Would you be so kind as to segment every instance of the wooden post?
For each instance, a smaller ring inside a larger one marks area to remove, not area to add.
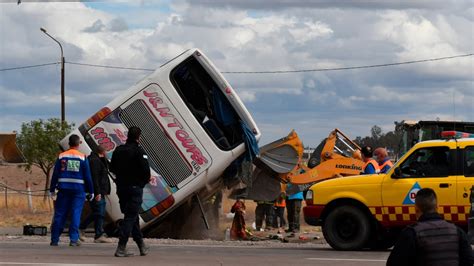
[[[29,183],[30,182],[26,181],[27,198],[28,204],[28,208],[31,213],[33,211],[32,200],[32,196],[31,189],[29,185]]]
[[[5,180],[5,207],[8,214],[8,190],[7,183]]]
[[[49,212],[51,213],[52,208],[51,205],[51,199],[52,201],[51,197],[48,196],[47,202],[48,201]]]

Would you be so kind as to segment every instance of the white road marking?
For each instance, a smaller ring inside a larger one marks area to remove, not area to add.
[[[346,261],[363,262],[386,262],[386,260],[376,259],[349,259],[331,258],[305,258],[308,260],[329,261]]]

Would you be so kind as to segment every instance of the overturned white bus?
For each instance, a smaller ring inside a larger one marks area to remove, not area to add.
[[[141,145],[148,155],[153,180],[145,186],[142,208],[140,215],[142,229],[147,229],[190,197],[200,194],[210,195],[222,186],[221,175],[228,166],[242,155],[246,150],[244,138],[244,128],[258,141],[261,134],[254,121],[236,93],[207,57],[197,49],[190,49],[171,60],[106,105],[72,133],[79,135],[83,140],[79,150],[88,155],[97,145],[102,144],[107,148],[109,159],[115,148],[125,142],[128,128],[135,125],[142,129]],[[123,218],[120,211],[114,186],[112,181],[112,194],[107,197],[107,213],[114,223]],[[67,137],[61,141],[62,148],[67,149]]]

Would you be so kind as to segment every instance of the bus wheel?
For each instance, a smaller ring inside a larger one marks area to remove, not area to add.
[[[332,210],[326,218],[323,227],[323,235],[330,246],[337,250],[358,250],[363,248],[367,243],[371,234],[371,227],[369,219],[364,213],[363,211],[356,207],[352,206],[339,206]]]

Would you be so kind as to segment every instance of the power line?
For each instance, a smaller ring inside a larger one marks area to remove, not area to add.
[[[95,67],[105,68],[114,69],[130,70],[145,71],[154,71],[155,69],[137,68],[128,67],[116,66],[103,65],[93,64],[82,63],[72,62],[66,62],[67,64],[84,66]]]
[[[394,66],[437,61],[459,58],[473,56],[474,54],[470,53],[471,54],[466,54],[444,57],[416,60],[400,62],[380,64],[347,67],[331,68],[308,69],[294,70],[286,70],[264,71],[223,71],[220,73],[231,74],[274,74],[297,73],[312,72],[335,71],[348,70],[373,68]],[[118,66],[104,65],[84,63],[72,62],[64,62],[67,64],[83,66],[92,67],[104,68],[111,69],[130,70],[137,71],[154,71],[155,69],[142,68],[138,68]],[[18,67],[0,69],[0,71],[16,70],[29,68],[46,66],[55,64],[59,64],[59,61],[54,63],[50,63]]]
[[[329,68],[314,69],[292,70],[270,71],[223,71],[220,73],[235,74],[267,74],[290,73],[296,73],[311,72],[334,71],[346,70],[361,69],[371,68],[384,67],[400,65],[412,64],[417,63],[437,61],[457,58],[473,56],[474,54],[470,53],[471,54],[467,54],[445,57],[427,59],[408,61],[392,63],[379,64],[373,65],[355,66],[351,67]]]
[[[7,71],[14,70],[25,69],[39,67],[47,66],[52,65],[58,64],[61,62],[55,62],[53,63],[49,63],[34,65],[23,66],[17,67],[8,68],[0,69],[0,71]]]
[[[332,71],[363,69],[372,68],[393,66],[411,64],[438,61],[466,57],[474,56],[473,52],[469,54],[458,55],[452,56],[435,58],[416,60],[400,62],[371,65],[356,66],[350,67],[330,68],[312,69],[292,70],[270,71],[223,71],[220,73],[231,74],[272,74],[295,73],[313,72]],[[114,66],[80,63],[68,62],[66,63],[77,65],[96,67],[115,69],[133,70],[140,71],[154,71],[154,69]]]
[[[465,57],[469,57],[474,55],[473,53],[468,54],[458,55],[452,56],[426,59],[400,62],[371,65],[357,66],[350,67],[330,68],[312,69],[292,70],[270,71],[223,71],[220,73],[231,74],[273,74],[296,73],[312,72],[333,71],[361,69],[372,68],[393,66],[418,63],[438,61],[451,59]],[[154,69],[124,67],[93,64],[68,62],[66,63],[77,65],[96,67],[116,69],[120,69],[142,71],[154,71]]]

